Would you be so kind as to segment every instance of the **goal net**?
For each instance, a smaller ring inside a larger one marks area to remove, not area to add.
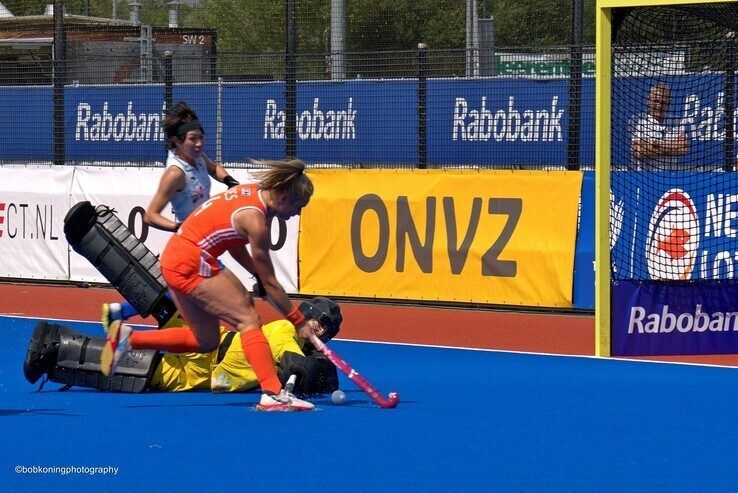
[[[736,32],[738,28],[738,2],[693,2],[665,5],[612,8],[609,12],[610,97],[609,118],[600,125],[609,125],[609,160],[597,164],[609,171],[610,196],[607,217],[610,245],[599,249],[610,258],[597,264],[609,271],[609,348],[612,356],[676,355],[738,353],[738,172],[736,168]]]

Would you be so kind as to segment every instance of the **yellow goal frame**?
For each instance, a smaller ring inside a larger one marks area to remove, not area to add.
[[[595,218],[596,222],[595,235],[595,355],[607,357],[611,356],[611,340],[610,241],[609,236],[610,202],[611,102],[612,62],[612,11],[617,8],[720,3],[731,3],[737,0],[596,0],[596,65],[595,166],[595,199],[596,203]]]

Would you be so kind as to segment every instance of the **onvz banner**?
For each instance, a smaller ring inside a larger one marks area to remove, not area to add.
[[[301,216],[299,246],[300,292],[330,295],[415,300],[484,303],[540,307],[571,308],[578,200],[582,185],[582,173],[565,171],[439,170],[347,170],[326,169],[309,171],[315,185],[315,194]]]

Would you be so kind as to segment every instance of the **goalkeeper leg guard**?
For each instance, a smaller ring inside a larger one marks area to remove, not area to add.
[[[32,384],[36,383],[42,375],[49,373],[56,364],[57,360],[59,343],[59,325],[41,321],[37,325],[31,337],[24,362],[23,369],[24,375],[27,381]]]
[[[29,383],[35,383],[42,375],[47,374],[50,381],[67,385],[104,390],[138,393],[147,390],[152,377],[160,361],[160,354],[156,351],[150,350],[132,351],[120,362],[115,377],[107,377],[102,374],[99,361],[106,339],[101,337],[92,337],[81,334],[70,328],[42,321],[37,326],[30,341],[24,366],[24,374]]]
[[[69,210],[64,220],[64,231],[68,242],[75,251],[89,260],[110,283],[114,286],[142,317],[154,316],[160,326],[164,326],[177,310],[170,298],[166,296],[167,288],[162,277],[157,257],[126,228],[113,211],[105,206],[93,207],[88,200],[78,203]]]

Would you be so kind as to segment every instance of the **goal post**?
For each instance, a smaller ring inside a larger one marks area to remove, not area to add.
[[[595,160],[596,214],[595,265],[595,354],[599,356],[631,356],[738,353],[738,177],[735,142],[736,100],[735,35],[738,30],[738,0],[596,0]]]
[[[598,0],[596,15],[596,66],[595,95],[596,99],[595,132],[595,205],[596,220],[595,257],[595,355],[600,356],[610,356],[610,291],[609,232],[610,200],[609,196],[610,184],[610,129],[611,115],[610,106],[612,69],[611,38],[611,24],[612,8],[600,5],[606,0]]]

